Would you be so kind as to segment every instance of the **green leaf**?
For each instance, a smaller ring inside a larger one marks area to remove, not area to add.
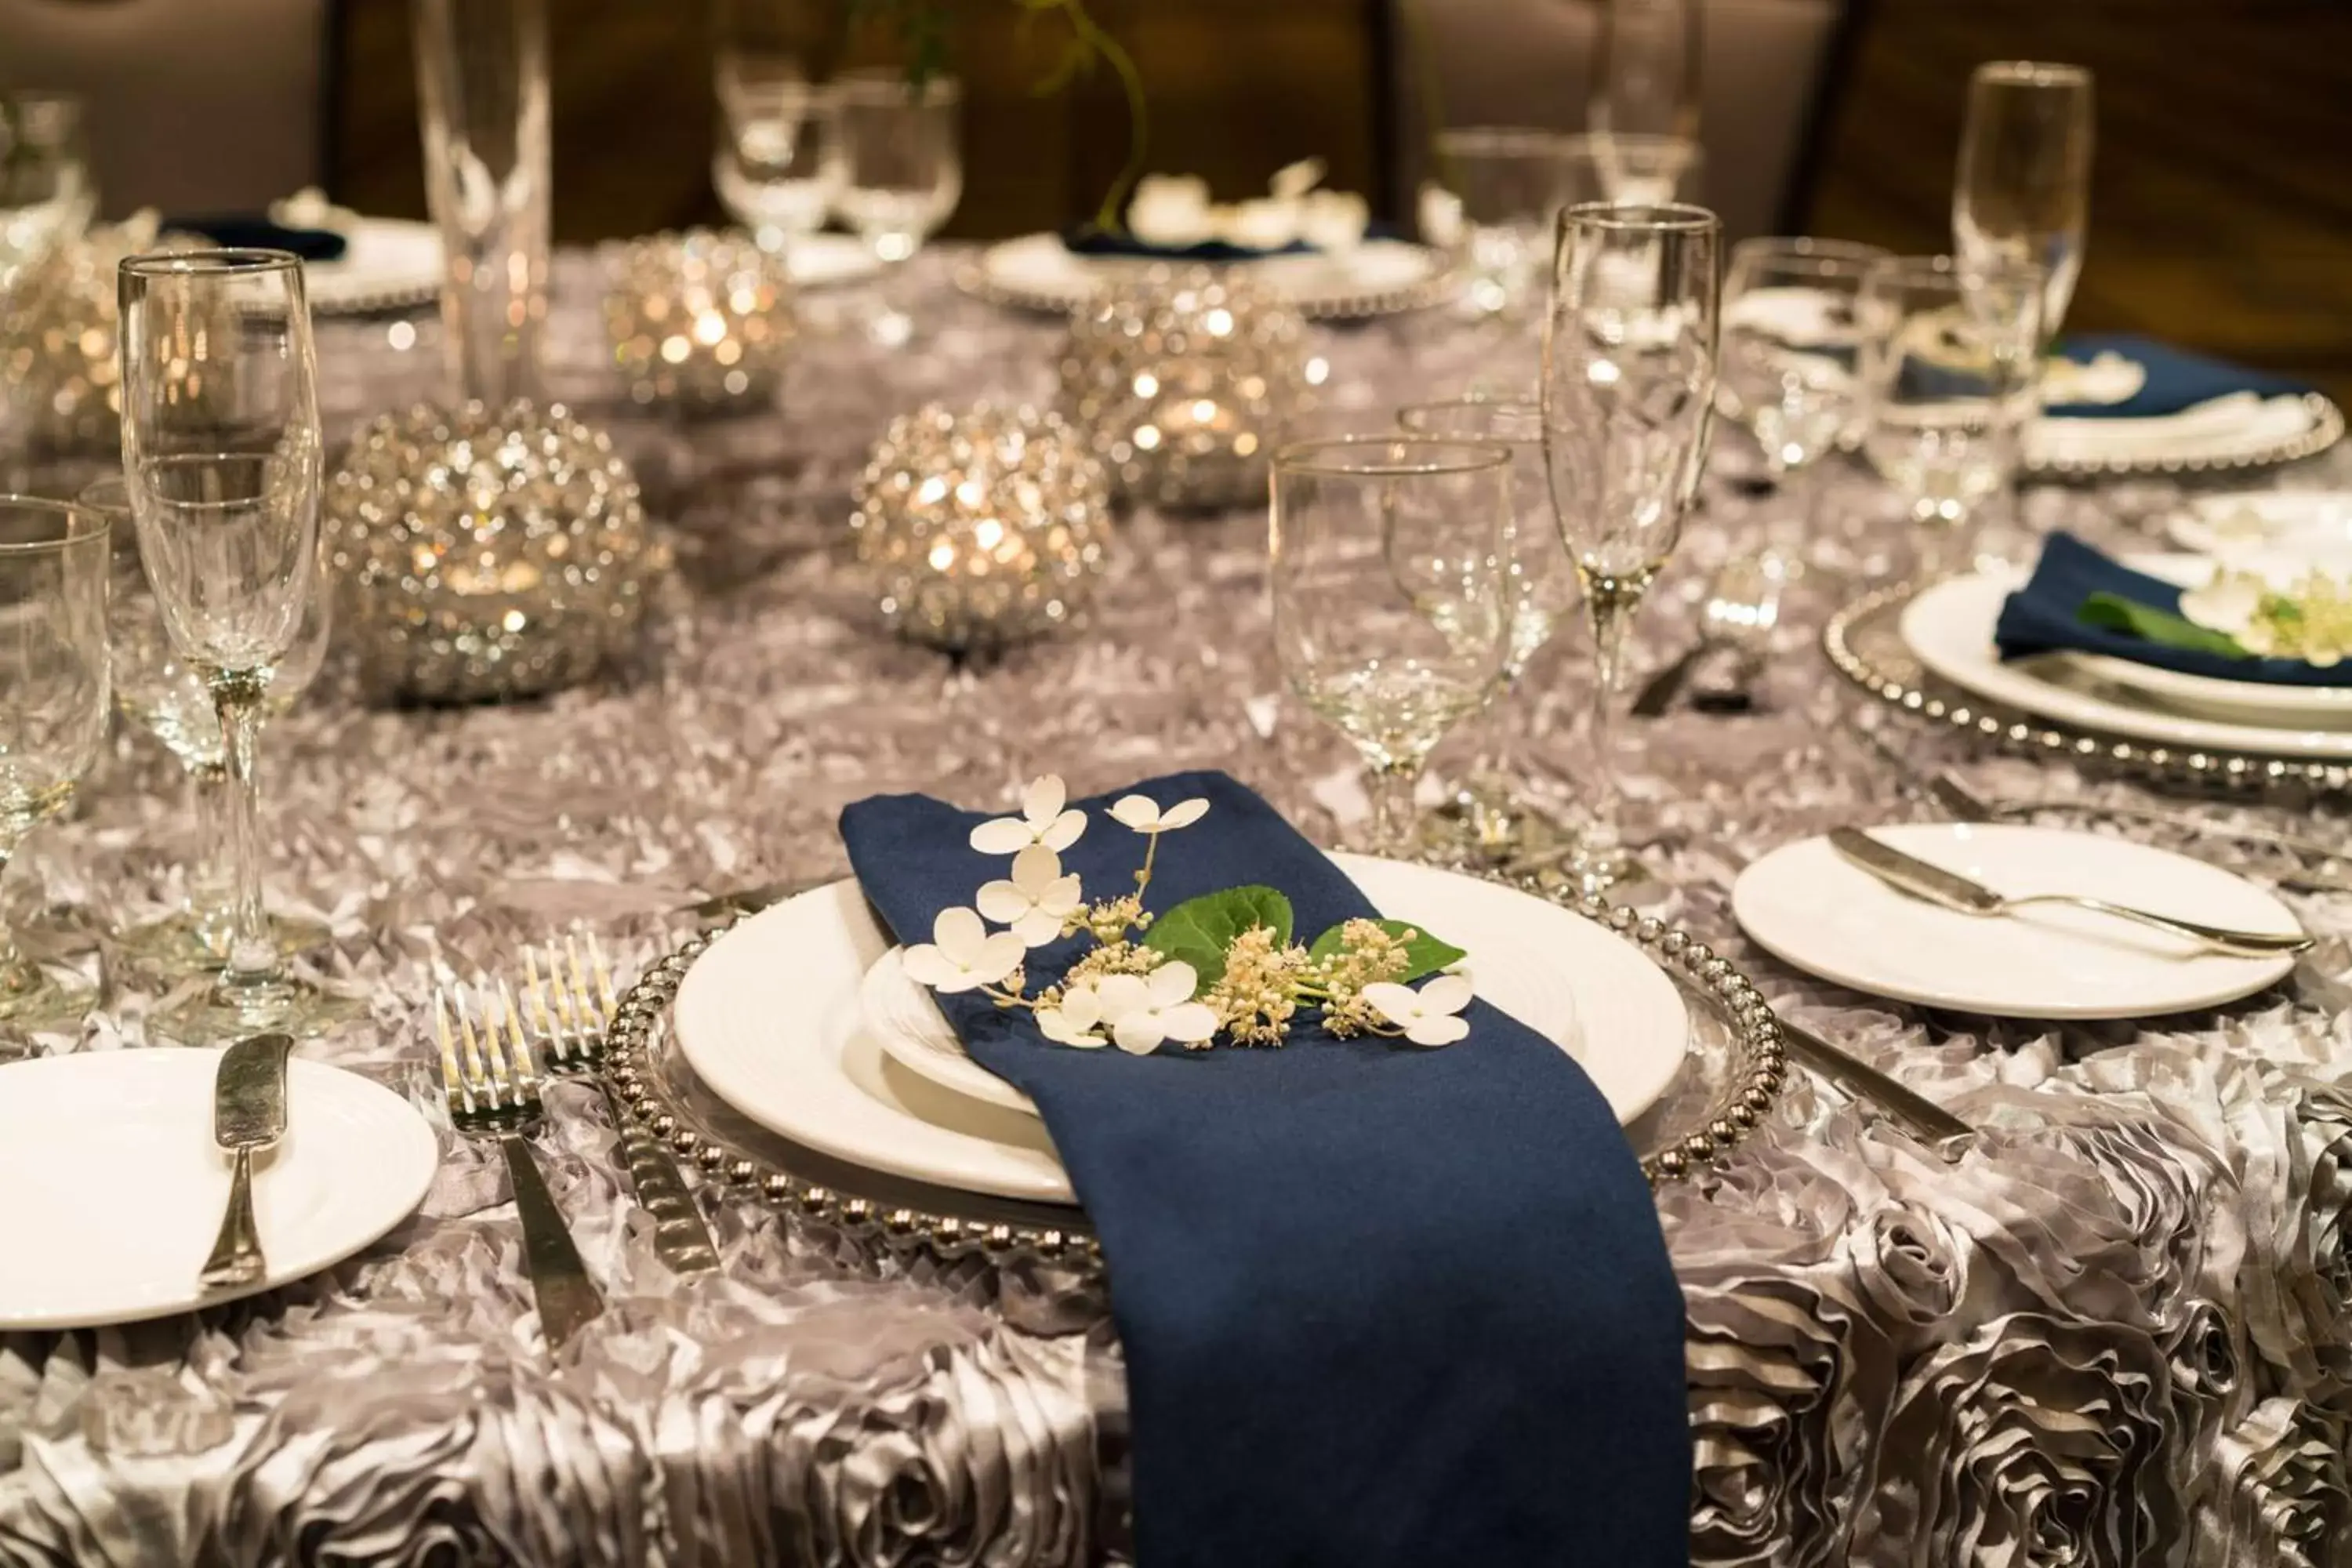
[[[1203,989],[1216,982],[1224,973],[1226,949],[1234,938],[1257,925],[1272,928],[1277,947],[1290,942],[1294,915],[1288,900],[1276,889],[1261,886],[1243,886],[1193,898],[1158,916],[1143,938],[1144,943],[1170,958],[1192,964]]]
[[[1401,939],[1412,932],[1407,944],[1408,970],[1393,979],[1403,984],[1436,973],[1465,958],[1465,951],[1450,945],[1411,922],[1383,919],[1376,922],[1385,932]],[[1315,942],[1308,952],[1311,959],[1320,960],[1339,951],[1343,946],[1345,921],[1326,931]]]
[[[2106,591],[2094,594],[2077,611],[2077,620],[2086,626],[2126,633],[2166,647],[2241,658],[2255,657],[2228,635],[2200,625],[2182,616]]]

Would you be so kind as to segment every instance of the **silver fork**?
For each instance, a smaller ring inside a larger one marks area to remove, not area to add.
[[[554,1350],[603,1310],[603,1303],[524,1136],[541,1118],[540,1081],[510,988],[478,979],[471,988],[457,983],[436,990],[433,1006],[447,1110],[454,1128],[472,1139],[497,1139],[509,1171],[523,1235],[525,1260],[548,1345]]]
[[[715,1244],[689,1189],[663,1142],[625,1115],[601,1068],[616,995],[609,967],[593,933],[582,941],[569,934],[544,954],[526,949],[524,1000],[547,1067],[557,1074],[589,1079],[597,1085],[620,1142],[638,1201],[653,1217],[655,1253],[675,1273],[688,1274],[713,1271],[719,1266]]]

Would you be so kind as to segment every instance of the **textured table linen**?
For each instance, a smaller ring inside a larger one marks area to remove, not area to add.
[[[1752,970],[1776,1004],[1985,1126],[1981,1148],[1956,1170],[1801,1079],[1778,1120],[1712,1177],[1658,1198],[1687,1308],[1695,1560],[1705,1564],[2326,1564],[2345,1562],[2352,1375],[2352,897],[2289,898],[2321,942],[2285,984],[2229,1010],[2139,1024],[2000,1026],[1877,1005],[1780,969],[1737,937],[1727,889],[1742,863],[1800,833],[1917,814],[1843,721],[1856,704],[1810,640],[1838,587],[1801,591],[1755,717],[1677,715],[1637,730],[1633,788],[1679,919]],[[727,1271],[681,1282],[656,1263],[592,1090],[560,1085],[541,1148],[610,1309],[556,1359],[543,1352],[497,1159],[457,1142],[418,1216],[352,1263],[260,1300],[120,1331],[0,1339],[0,1563],[1060,1564],[1105,1561],[1127,1551],[1125,1374],[1108,1321],[1042,1322],[1001,1312],[969,1272],[849,1270],[835,1243],[739,1197],[709,1203]],[[329,684],[267,739],[272,898],[333,926],[317,971],[368,998],[369,1020],[307,1050],[429,1099],[424,1012],[435,976],[499,963],[562,921],[589,920],[630,973],[690,929],[664,911],[697,892],[843,870],[833,819],[845,803],[884,790],[927,790],[978,804],[1054,768],[1080,794],[1187,765],[1228,768],[1317,835],[1362,811],[1343,744],[1279,693],[1262,592],[1263,518],[1129,523],[1087,626],[978,671],[885,640],[840,571],[849,483],[885,419],[925,397],[1046,393],[1055,329],[953,297],[935,259],[920,264],[928,341],[886,356],[850,333],[810,335],[780,415],[693,429],[622,410],[600,346],[589,262],[565,258],[552,330],[555,387],[614,426],[682,542],[684,616],[665,621],[627,679],[529,708],[412,714],[362,711]],[[89,1048],[137,1045],[159,994],[100,938],[106,925],[160,915],[179,893],[184,816],[169,765],[146,738],[126,738],[73,820],[36,836],[8,879],[26,939],[109,981]],[[1318,335],[1334,402],[1371,408],[1525,368],[1528,351],[1430,318]],[[433,329],[326,325],[321,372],[339,424],[434,386]],[[1679,647],[1697,581],[1759,510],[1717,490],[1643,627],[1648,658]],[[2175,492],[2136,486],[2035,492],[2029,515],[2110,545]],[[1538,766],[1577,775],[1585,661],[1570,650],[1538,666]],[[1905,730],[1916,756],[1996,793],[2114,790]],[[1876,512],[1876,489],[1842,476],[1832,509]],[[2282,482],[2346,482],[2343,454]],[[2294,825],[2343,837],[2340,814]]]

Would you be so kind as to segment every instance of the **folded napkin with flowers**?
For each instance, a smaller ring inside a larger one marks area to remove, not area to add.
[[[2314,570],[2284,583],[2244,563],[2215,561],[2208,584],[2184,586],[2126,566],[2066,532],[2050,535],[2032,578],[2003,603],[1994,637],[2004,660],[2054,651],[2088,652],[2214,679],[2286,685],[2352,687],[2352,584]]]
[[[2075,334],[2062,342],[2045,384],[2044,415],[2056,418],[2145,419],[2176,416],[2219,398],[2248,394],[2259,397],[2298,395],[2307,389],[2289,379],[2188,352],[2135,334]]]
[[[1310,159],[1284,167],[1273,177],[1268,196],[1227,206],[1213,203],[1207,182],[1194,176],[1149,175],[1140,182],[1129,205],[1125,233],[1087,226],[1065,234],[1064,244],[1073,254],[1202,262],[1231,262],[1303,253],[1343,254],[1362,245],[1368,231],[1369,205],[1361,195],[1318,189],[1325,170],[1321,159]]]
[[[1150,1568],[1576,1563],[1637,1568],[1686,1562],[1689,1451],[1681,1301],[1644,1178],[1606,1102],[1573,1060],[1440,971],[1460,953],[1379,916],[1350,880],[1255,794],[1221,773],[1176,774],[1066,807],[1058,780],[1034,784],[1020,816],[992,819],[924,796],[879,796],[849,806],[841,826],[858,880],[975,1058],[1033,1098],[1104,1247],[1129,1378],[1138,1558]]]

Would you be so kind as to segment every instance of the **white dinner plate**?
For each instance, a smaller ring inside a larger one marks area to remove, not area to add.
[[[1990,1016],[2044,1019],[2089,1019],[2155,1016],[2226,1004],[2262,990],[2292,972],[2293,955],[2252,958],[2226,955],[2147,927],[2064,906],[2042,905],[1992,918],[1958,913],[1897,891],[1843,858],[1823,837],[1785,846],[1752,864],[1734,884],[1732,909],[1743,930],[1765,950],[1795,967],[1861,992],[1901,1001]],[[2131,841],[2074,831],[2013,825],[1913,824],[1871,828],[1874,837],[2010,896],[2043,892],[2080,893],[2215,925],[2291,935],[2301,928],[2280,900],[2253,883],[2200,860]]]
[[[142,1320],[251,1295],[311,1274],[354,1254],[397,1226],[425,1196],[437,1166],[437,1140],[423,1116],[401,1096],[357,1074],[297,1057],[289,1063],[287,1138],[256,1163],[253,1204],[269,1272],[250,1289],[204,1292],[196,1281],[219,1226],[229,1184],[230,1158],[213,1142],[213,1092],[220,1049],[150,1047],[47,1057],[0,1067],[0,1331],[82,1327]]]
[[[1248,269],[1274,298],[1313,319],[1339,319],[1380,315],[1436,302],[1447,286],[1448,269],[1443,253],[1421,245],[1393,239],[1370,239],[1349,252],[1288,254],[1230,265]],[[1066,313],[1087,301],[1107,281],[1151,263],[1146,258],[1072,254],[1059,236],[1045,232],[1005,241],[986,249],[977,265],[959,275],[967,289],[1015,308]]]
[[[2341,411],[2319,395],[2282,395],[2266,397],[2249,392],[2227,395],[2170,415],[2137,417],[2066,416],[2036,418],[2027,432],[2024,458],[2027,468],[2061,475],[2169,473],[2262,467],[2296,460],[2324,449],[2345,433]]]
[[[1994,630],[2003,601],[2026,577],[2021,570],[1958,576],[1925,588],[1906,605],[1898,626],[1902,639],[1927,671],[1969,692],[2057,721],[2111,734],[2195,750],[2207,748],[2272,756],[2330,759],[2352,758],[2352,732],[2283,717],[2276,721],[2228,721],[2158,706],[2141,689],[2118,688],[2079,656],[2054,653],[2003,663],[1994,641]]]
[[[865,241],[856,236],[820,231],[795,235],[787,241],[785,248],[788,268],[794,284],[804,289],[823,288],[873,277],[882,270],[882,263]]]
[[[436,299],[443,276],[443,254],[438,231],[432,224],[415,221],[367,218],[344,234],[346,251],[334,260],[306,262],[305,272],[309,298],[314,312],[326,315],[364,313],[426,303]]]
[[[755,1123],[818,1152],[919,1182],[1030,1201],[1071,1204],[1076,1200],[1041,1122],[1033,1115],[959,1094],[893,1061],[863,1020],[861,984],[868,969],[892,944],[854,881],[838,882],[776,906],[721,936],[688,970],[676,1000],[676,1040],[688,1065],[710,1089]],[[1687,1020],[1674,984],[1632,944],[1570,912],[1509,889],[1433,868],[1343,855],[1333,859],[1391,917],[1422,922],[1470,952],[1479,992],[1516,1013],[1519,1005],[1556,1019],[1563,1009],[1578,1025],[1561,1043],[1584,1067],[1623,1122],[1654,1104],[1678,1071],[1687,1047]],[[1480,963],[1480,942],[1497,962]]]
[[[2260,539],[2255,547],[2263,553],[2287,562],[2319,565],[2339,574],[2352,572],[2352,491],[2271,491],[2208,496],[2196,499],[2166,521],[2166,531],[2176,545],[2199,555],[2211,555],[2224,549],[2223,530],[2242,527]]]

